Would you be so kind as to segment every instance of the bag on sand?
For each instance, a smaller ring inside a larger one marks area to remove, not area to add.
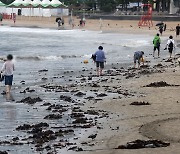
[[[4,79],[4,76],[1,72],[0,74],[0,81],[1,83]]]

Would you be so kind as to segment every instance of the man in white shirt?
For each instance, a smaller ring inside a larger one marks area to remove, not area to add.
[[[173,40],[173,36],[170,36],[167,42],[166,48],[165,49],[169,48],[168,49],[170,55],[170,59],[171,58],[173,50],[175,49],[175,41]]]

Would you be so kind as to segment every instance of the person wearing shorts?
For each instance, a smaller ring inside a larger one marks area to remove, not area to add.
[[[136,61],[138,61],[138,69],[140,67],[141,57],[143,59],[144,52],[142,51],[136,51],[134,54],[134,68],[136,68]],[[142,59],[143,64],[144,66],[144,61]]]
[[[13,80],[13,77],[14,65],[12,61],[13,60],[13,56],[12,55],[8,55],[7,58],[6,62],[4,63],[1,71],[4,75],[5,79],[6,93],[10,93]]]
[[[165,49],[166,51],[167,47],[170,55],[170,59],[172,57],[172,53],[175,48],[175,41],[173,40],[173,36],[169,36],[169,38],[167,42],[167,44]]]
[[[96,53],[92,55],[96,56],[96,61],[95,59],[97,71],[97,76],[103,75],[102,74],[102,72],[104,68],[104,63],[106,59],[105,54],[103,50],[103,48],[104,47],[100,46],[98,47],[98,51],[94,52]]]

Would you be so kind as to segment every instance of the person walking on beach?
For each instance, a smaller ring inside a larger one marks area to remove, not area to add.
[[[7,59],[3,65],[2,70],[1,68],[1,73],[3,73],[5,77],[5,82],[6,90],[6,94],[9,93],[10,93],[12,84],[13,78],[14,65],[12,61],[13,59],[13,57],[10,53],[7,57]]]
[[[180,28],[179,23],[176,27],[176,37],[179,36],[180,30]]]
[[[173,35],[169,36],[169,38],[167,42],[167,44],[164,50],[168,49],[170,55],[170,59],[172,57],[172,53],[175,48],[175,41],[173,40],[173,36],[171,36]]]
[[[144,57],[143,59],[144,52],[142,51],[136,51],[134,54],[134,68],[136,68],[136,61],[138,61],[138,67],[139,69],[140,65],[141,60],[144,66]]]
[[[14,13],[13,12],[12,16],[14,24],[16,23],[16,14]]]
[[[96,61],[97,75],[98,76],[102,75],[102,72],[104,68],[104,63],[106,59],[105,54],[103,50],[103,47],[101,46],[99,46],[98,49],[99,50],[94,53],[96,54],[92,54],[96,57],[95,63]]]
[[[154,47],[153,52],[153,57],[155,57],[155,52],[157,48],[158,51],[158,59],[160,56],[160,48],[161,40],[159,36],[159,33],[157,33],[153,40]]]
[[[160,25],[159,27],[159,31],[162,37],[163,29],[163,25]]]

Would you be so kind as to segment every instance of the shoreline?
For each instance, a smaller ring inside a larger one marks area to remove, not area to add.
[[[150,27],[138,27],[138,21],[134,20],[102,20],[102,21],[94,19],[86,19],[86,23],[85,27],[79,27],[79,19],[75,17],[73,17],[74,23],[74,28],[70,28],[72,27],[68,24],[68,17],[64,17],[65,23],[66,24],[59,29],[62,30],[68,30],[75,29],[86,30],[99,31],[115,33],[134,34],[147,34],[154,35],[158,32],[158,28],[154,25],[159,22],[153,20],[154,26],[149,28]],[[16,23],[14,24],[12,20],[4,20],[2,21],[2,25],[6,25],[14,27],[20,27],[39,28],[43,28],[58,29],[57,24],[55,21],[55,17],[17,17]],[[171,21],[169,22],[164,22],[167,24],[167,28],[166,32],[163,33],[163,36],[167,36],[171,35],[175,35],[175,31],[174,30],[177,25],[180,22],[176,21]]]

